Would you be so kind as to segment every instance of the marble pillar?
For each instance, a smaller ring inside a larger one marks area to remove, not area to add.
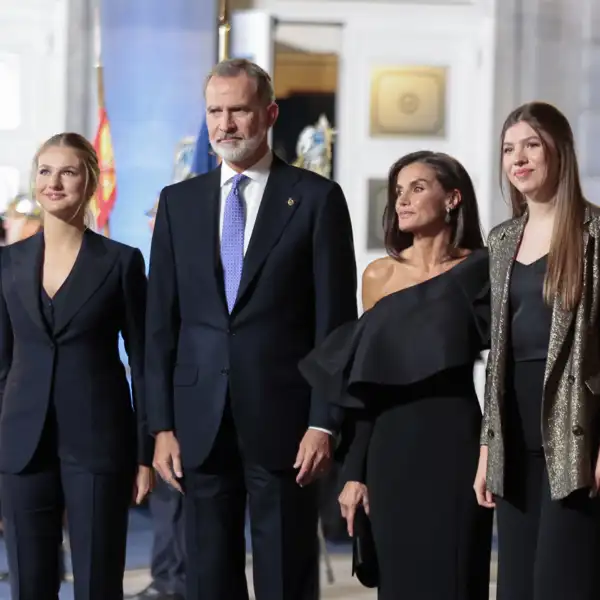
[[[578,141],[580,160],[584,189],[590,201],[600,205],[600,3],[596,0],[581,0],[582,36],[582,81],[580,97],[581,109],[578,118]]]

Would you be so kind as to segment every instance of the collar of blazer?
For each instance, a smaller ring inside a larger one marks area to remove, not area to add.
[[[491,263],[491,277],[501,284],[501,296],[500,305],[495,309],[503,312],[499,321],[507,328],[511,274],[518,249],[528,217],[527,210],[523,215],[502,224],[490,235],[490,247],[494,258]],[[566,339],[577,310],[564,310],[558,297],[553,306],[551,331],[545,381],[547,381],[556,363],[562,347]],[[590,237],[596,239],[600,237],[600,208],[587,202],[584,214],[583,246],[584,245],[586,257],[590,250]],[[585,303],[585,296],[592,292],[584,286],[581,304]],[[588,260],[584,262],[584,281],[587,281],[587,268]],[[502,335],[503,339],[507,336]]]
[[[514,241],[516,250],[523,234],[523,231],[528,219],[528,210],[524,211],[523,215],[506,221],[496,227],[489,236],[501,240]],[[586,229],[592,236],[597,237],[600,233],[600,207],[587,202],[584,209],[584,222]]]
[[[273,154],[273,161],[257,217],[244,260],[237,300],[233,310],[232,317],[240,309],[241,302],[259,273],[269,254],[282,236],[287,225],[301,204],[302,198],[296,188],[303,170],[292,167]],[[194,207],[190,214],[186,214],[186,221],[194,232],[194,240],[202,247],[190,255],[190,259],[197,265],[198,272],[203,272],[204,261],[208,258],[215,269],[215,276],[210,278],[216,283],[218,292],[221,296],[224,315],[227,311],[222,278],[222,269],[219,258],[219,213],[221,189],[221,167],[207,174],[178,185],[195,182],[190,197],[190,206]],[[200,203],[195,200],[203,194],[209,201]],[[207,187],[211,192],[206,194]]]
[[[55,324],[53,333],[56,337],[64,330],[73,318],[103,283],[112,269],[118,255],[106,238],[90,230],[86,230],[80,251],[68,279],[77,279],[64,290],[65,295],[55,309]],[[27,311],[34,322],[47,333],[47,328],[40,311],[41,279],[44,250],[44,232],[40,231],[33,236],[8,248],[11,256],[12,274],[16,289]]]
[[[281,237],[288,223],[298,208],[301,198],[294,195],[294,190],[300,174],[299,170],[293,168],[274,156],[269,177],[259,209],[256,221],[244,260],[241,280],[238,292],[238,303],[250,287],[250,285],[259,272],[269,254]],[[296,201],[290,204],[288,200],[293,197]]]

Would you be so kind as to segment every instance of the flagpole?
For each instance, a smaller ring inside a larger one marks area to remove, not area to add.
[[[101,0],[97,0],[94,12],[94,43],[95,65],[97,84],[97,99],[99,112],[102,112],[105,108],[104,78],[102,61],[101,46],[101,27],[100,6]],[[103,233],[106,237],[110,237],[110,232],[108,218],[103,228]]]
[[[94,47],[95,67],[97,78],[97,85],[98,101],[99,107],[104,108],[104,93],[103,70],[101,52],[101,40],[100,17],[100,0],[99,0],[94,10]]]
[[[229,9],[227,0],[219,0],[218,31],[218,61],[220,62],[226,60],[230,57],[230,38],[231,26],[229,18]],[[220,164],[222,161],[221,157],[217,157],[217,164]]]
[[[218,58],[219,62],[228,59],[230,55],[230,37],[231,25],[229,19],[228,0],[219,0],[218,33]]]

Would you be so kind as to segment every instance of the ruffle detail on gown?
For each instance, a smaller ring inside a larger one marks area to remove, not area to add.
[[[312,386],[326,393],[333,403],[349,408],[364,408],[367,398],[373,398],[372,386],[406,386],[420,382],[446,370],[475,363],[481,351],[487,347],[489,335],[489,282],[487,250],[478,250],[449,271],[422,283],[384,297],[358,320],[344,325],[334,331],[299,364],[302,375]]]

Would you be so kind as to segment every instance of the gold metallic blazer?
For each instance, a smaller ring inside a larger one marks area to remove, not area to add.
[[[585,226],[582,242],[585,249],[582,298],[576,310],[568,311],[561,307],[560,298],[556,299],[553,308],[550,338],[545,373],[541,420],[542,437],[548,472],[552,499],[564,498],[577,489],[591,486],[598,449],[598,442],[595,424],[600,406],[600,323],[598,319],[600,288],[600,208],[588,204],[585,214]],[[512,269],[527,219],[526,215],[497,225],[489,234],[491,302],[491,348],[488,359],[481,443],[488,446],[487,487],[494,495],[503,496],[505,454],[502,417],[505,388],[505,371],[510,324],[509,293]]]

